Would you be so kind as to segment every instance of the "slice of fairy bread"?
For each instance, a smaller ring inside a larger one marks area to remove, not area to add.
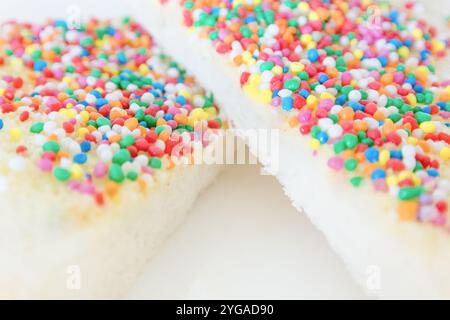
[[[427,297],[450,297],[450,222],[448,218],[450,142],[450,82],[441,77],[449,74],[448,58],[443,58],[450,41],[425,22],[425,17],[438,21],[440,2],[427,2],[425,7],[409,2],[404,6],[392,6],[386,1],[273,1],[135,0],[136,18],[146,26],[161,30],[155,37],[165,50],[194,73],[200,84],[212,91],[232,124],[244,134],[254,128],[279,131],[279,146],[272,152],[253,139],[248,139],[249,146],[273,172],[296,207],[304,211],[325,235],[333,247],[342,257],[355,277],[370,292],[386,298]],[[435,64],[436,57],[442,62]]]
[[[198,164],[193,161],[191,154],[200,147],[208,151],[210,138],[224,126],[212,96],[201,89],[182,67],[162,53],[151,37],[140,25],[128,19],[114,21],[92,19],[75,30],[62,20],[53,20],[40,24],[5,22],[0,27],[0,298],[115,298],[124,294],[142,268],[165,238],[182,220],[194,200],[219,172],[219,166]]]

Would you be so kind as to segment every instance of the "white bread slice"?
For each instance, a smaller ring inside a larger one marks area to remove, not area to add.
[[[0,134],[0,299],[87,298],[105,299],[123,297],[150,258],[155,254],[166,237],[170,235],[183,220],[195,199],[217,176],[224,166],[200,164],[181,164],[156,170],[150,175],[143,176],[143,181],[124,181],[116,194],[105,197],[104,205],[99,205],[91,196],[72,190],[66,183],[58,181],[51,174],[41,171],[36,164],[42,149],[34,134],[29,132],[31,123],[38,121],[48,121],[46,113],[30,113],[30,121],[19,121],[19,112],[0,113],[2,124]],[[26,76],[26,70],[21,67],[14,67],[8,59],[0,69],[0,75]],[[28,148],[26,157],[18,156],[15,149],[19,144]],[[205,94],[194,82],[187,90],[191,94]],[[11,139],[11,129],[20,129],[22,133],[17,142]],[[164,67],[164,60],[157,63],[149,62],[151,67],[158,68]],[[93,146],[89,157],[96,160],[98,156]],[[32,83],[25,82],[24,94],[32,88]],[[155,54],[159,54],[159,47],[147,48]],[[105,181],[98,178],[96,182],[101,188]],[[166,154],[162,159],[163,164],[169,161]],[[206,147],[203,151],[207,152],[212,147]],[[59,85],[57,81],[48,86]],[[0,84],[2,88],[5,84],[1,79]],[[161,75],[168,70],[163,68]]]
[[[98,299],[119,298],[125,294],[150,258],[155,254],[163,242],[183,220],[196,197],[206,186],[212,182],[221,170],[221,166],[205,165],[179,166],[170,172],[145,193],[138,192],[136,184],[124,186],[121,195],[122,199],[100,207],[79,193],[63,191],[61,185],[45,174],[30,170],[16,174],[8,179],[9,191],[0,194],[1,211],[0,216],[0,242],[1,246],[0,261],[0,299],[38,299],[94,298]]]
[[[136,19],[147,27],[160,31],[154,36],[166,52],[185,65],[189,71],[193,72],[201,84],[215,94],[216,99],[236,129],[280,129],[279,153],[274,155],[262,145],[257,145],[251,138],[247,141],[251,150],[259,155],[259,159],[264,165],[273,167],[274,160],[279,162],[278,169],[273,172],[296,208],[305,212],[312,221],[325,235],[331,245],[343,259],[358,282],[371,294],[384,298],[450,298],[450,237],[446,231],[426,224],[396,221],[394,204],[389,195],[376,193],[368,186],[356,189],[349,184],[345,175],[335,173],[326,166],[331,150],[320,150],[318,156],[313,156],[307,144],[307,139],[288,126],[286,114],[250,99],[240,86],[240,73],[227,56],[218,54],[208,39],[202,39],[183,25],[182,10],[178,1],[166,1],[163,5],[157,0],[134,0]]]

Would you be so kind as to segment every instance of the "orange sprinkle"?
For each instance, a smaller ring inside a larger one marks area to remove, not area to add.
[[[416,218],[418,207],[418,201],[414,200],[410,200],[406,201],[400,201],[398,205],[398,215],[400,220],[404,221],[408,221],[415,220]]]

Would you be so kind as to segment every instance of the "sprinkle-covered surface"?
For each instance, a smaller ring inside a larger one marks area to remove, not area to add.
[[[432,59],[443,57],[449,44],[448,39],[440,39],[435,28],[425,24],[421,7],[411,2],[397,10],[384,2],[331,0],[327,1],[263,0],[182,0],[184,23],[204,38],[209,38],[218,53],[228,55],[241,73],[240,84],[252,99],[285,112],[290,126],[309,138],[309,145],[315,154],[325,147],[331,147],[334,154],[328,161],[330,169],[346,172],[352,185],[356,187],[369,183],[373,185],[374,190],[389,193],[398,203],[398,217],[403,220],[417,220],[439,225],[448,225],[447,209],[450,186],[449,180],[450,142],[450,81],[438,81]]]
[[[91,196],[99,206],[110,196],[115,196],[125,182],[136,183],[143,188],[152,184],[159,172],[170,170],[179,163],[173,157],[191,157],[193,141],[208,144],[206,136],[195,137],[207,129],[216,130],[223,126],[212,96],[202,91],[181,67],[162,53],[154,44],[151,36],[136,23],[126,18],[115,21],[92,19],[77,29],[71,29],[64,20],[51,20],[43,24],[7,22],[0,25],[0,132],[1,150],[0,191],[9,192],[5,174],[29,169],[29,165],[53,177],[61,186]]]

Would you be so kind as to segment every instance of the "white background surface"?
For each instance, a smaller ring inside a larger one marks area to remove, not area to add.
[[[199,197],[191,211],[187,220],[164,245],[148,266],[147,270],[130,293],[129,298],[143,299],[148,298],[197,299],[281,299],[322,298],[366,298],[361,289],[354,283],[342,262],[333,252],[321,233],[314,228],[304,214],[298,212],[293,208],[274,177],[260,175],[259,167],[255,165],[240,166],[236,164],[225,171],[207,191]]]
[[[332,251],[323,236],[307,220],[304,215],[294,210],[273,176],[260,176],[258,166],[234,166],[224,173],[209,190],[200,196],[184,225],[169,239],[149,265],[146,271],[129,294],[129,298],[143,299],[148,298],[235,298],[267,299],[288,298],[366,298],[362,291],[352,280],[344,265]],[[24,0],[4,1],[0,2],[0,20],[15,19],[41,21],[48,16],[66,18],[79,11],[83,18],[94,14],[100,17],[109,17],[130,14],[130,10],[125,1],[115,0],[106,1]],[[435,12],[439,12],[438,5],[433,5]],[[427,7],[438,2],[428,1]]]

